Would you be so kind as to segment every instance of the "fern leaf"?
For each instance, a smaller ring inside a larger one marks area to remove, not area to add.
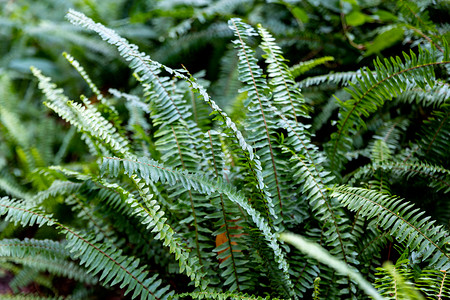
[[[326,57],[322,57],[302,62],[299,63],[289,68],[289,70],[292,75],[294,79],[314,68],[319,65],[323,64],[330,61],[334,61],[334,57],[330,56],[324,56]]]
[[[215,182],[203,176],[193,174],[183,171],[173,170],[154,161],[144,158],[135,161],[116,158],[104,158],[100,169],[104,174],[107,170],[114,176],[118,176],[121,170],[130,176],[134,174],[141,178],[147,183],[152,182],[160,182],[174,185],[181,183],[185,189],[190,190],[190,189],[209,195],[215,192],[225,195],[231,200],[244,209],[261,232],[270,248],[272,249],[279,268],[284,274],[286,284],[291,287],[288,271],[288,266],[283,253],[276,240],[275,236],[267,222],[258,211],[251,207],[243,194],[236,191],[234,187],[222,181],[220,177]]]
[[[39,295],[28,294],[26,295],[14,295],[2,294],[2,299],[9,300],[62,300],[66,299],[62,296],[50,297],[46,297]]]
[[[374,63],[375,67],[375,71],[367,70],[361,71],[361,79],[357,78],[358,85],[351,83],[352,89],[346,89],[352,96],[351,100],[345,102],[341,102],[340,118],[337,124],[337,132],[333,133],[330,142],[327,147],[330,158],[330,166],[333,170],[337,171],[341,169],[343,162],[343,153],[350,151],[352,147],[352,136],[356,131],[365,126],[363,118],[368,116],[381,106],[387,101],[399,95],[408,88],[412,86],[407,84],[409,80],[422,89],[428,84],[432,87],[434,86],[435,78],[433,67],[440,65],[450,64],[449,57],[444,57],[441,59],[437,58],[435,51],[429,52],[420,48],[418,57],[411,51],[409,55],[404,53],[404,62],[398,57],[390,60],[385,59],[383,63],[379,58]]]
[[[261,48],[266,52],[265,60],[268,65],[267,70],[273,92],[273,106],[280,110],[285,116],[296,121],[298,117],[307,117],[307,110],[304,104],[304,99],[299,89],[294,87],[295,83],[294,79],[295,77],[291,72],[285,63],[285,59],[283,58],[281,49],[275,42],[275,40],[271,34],[259,24],[258,31],[262,39]]]
[[[123,256],[122,251],[105,244],[97,244],[93,238],[82,234],[54,220],[48,215],[20,201],[10,199],[5,197],[0,199],[0,215],[6,215],[6,219],[10,219],[24,226],[32,225],[36,224],[40,226],[47,224],[51,226],[56,225],[62,232],[66,234],[67,242],[67,248],[71,249],[74,258],[78,258],[81,265],[85,265],[89,273],[94,276],[100,272],[100,281],[106,285],[114,285],[118,283],[128,286],[126,292],[134,291],[132,297],[134,298],[140,295],[142,299],[158,299],[167,298],[170,293],[166,294],[168,287],[160,288],[161,281],[157,279],[157,274],[151,277],[147,277],[148,273],[143,266],[139,266],[139,260],[131,257]]]
[[[359,210],[359,212],[362,216],[370,219],[377,218],[377,224],[386,230],[391,229],[391,233],[395,236],[398,242],[404,242],[409,249],[416,250],[422,254],[421,261],[427,260],[430,266],[444,270],[450,269],[450,257],[445,248],[445,244],[449,242],[450,238],[441,226],[434,226],[435,221],[429,221],[429,217],[422,218],[424,212],[421,212],[411,204],[395,197],[374,191],[360,188],[354,188],[341,186],[333,189],[333,196],[337,197],[343,204],[353,211]]]
[[[258,300],[271,299],[276,300],[279,298],[272,298],[268,296],[267,297],[255,296],[243,293],[225,292],[221,292],[209,290],[209,291],[196,292],[177,294],[174,297],[174,299],[190,297],[193,299],[215,299],[224,300],[228,299],[239,300]]]
[[[242,149],[245,159],[250,167],[252,176],[255,178],[258,188],[265,197],[265,186],[261,170],[261,162],[255,157],[252,146],[246,142],[241,132],[238,130],[236,125],[208,95],[205,88],[198,84],[196,79],[192,76],[188,77],[183,70],[175,70],[154,61],[147,55],[140,53],[136,45],[130,44],[124,39],[119,36],[112,30],[107,28],[100,24],[96,23],[81,13],[70,10],[67,17],[71,23],[85,27],[98,33],[101,37],[109,43],[117,46],[120,53],[127,61],[131,61],[130,67],[142,75],[141,80],[155,82],[149,79],[156,79],[155,72],[161,68],[178,78],[182,79],[189,83],[192,90],[197,91],[210,106],[214,114],[217,114],[227,129],[231,131],[232,135]],[[158,84],[158,93],[166,94],[161,84]],[[269,211],[273,211],[272,206],[268,206]]]
[[[378,271],[377,276],[375,283],[377,288],[383,296],[387,299],[401,299],[422,300],[424,299],[418,291],[413,288],[413,284],[409,281],[412,277],[410,271],[407,267],[408,260],[398,260],[395,266],[390,263],[385,263],[382,268],[377,268]]]
[[[450,277],[447,272],[448,271],[427,269],[422,271],[419,277],[416,281],[416,286],[426,295],[428,299],[445,299],[450,297]]]
[[[247,92],[247,100],[249,108],[248,116],[249,120],[249,130],[252,134],[250,141],[256,145],[257,153],[261,159],[262,164],[264,171],[268,173],[265,177],[266,182],[270,182],[269,191],[270,194],[263,195],[264,208],[268,209],[274,219],[279,217],[269,208],[273,205],[270,195],[275,195],[279,213],[283,216],[282,207],[282,194],[275,156],[272,142],[271,133],[275,128],[275,124],[268,113],[269,99],[267,84],[264,78],[262,69],[257,65],[257,61],[252,50],[245,42],[244,39],[257,35],[256,31],[250,26],[244,23],[239,19],[231,19],[228,24],[234,32],[237,39],[233,42],[238,50],[239,63],[238,67],[239,71],[239,78],[245,85],[240,92]]]
[[[352,269],[345,263],[337,259],[317,244],[309,241],[302,237],[302,236],[290,233],[283,233],[279,236],[281,240],[291,244],[304,253],[309,256],[335,269],[340,273],[344,275],[347,275],[360,285],[361,289],[363,289],[365,293],[375,299],[383,299],[369,282],[368,282],[362,277],[360,273]]]
[[[115,153],[120,154],[129,153],[129,148],[128,141],[118,133],[117,129],[101,115],[99,111],[93,106],[88,103],[85,103],[86,106],[70,101],[63,93],[61,89],[56,89],[56,85],[51,82],[50,78],[43,76],[41,71],[35,68],[32,68],[32,72],[39,80],[39,88],[43,91],[46,96],[48,101],[44,103],[64,119],[76,127],[79,131],[83,133],[85,138],[90,136],[94,139],[96,139],[100,146],[103,144],[111,149]]]

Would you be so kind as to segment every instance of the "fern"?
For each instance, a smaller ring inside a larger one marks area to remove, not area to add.
[[[395,236],[398,242],[404,242],[409,249],[418,251],[421,255],[421,261],[427,261],[429,265],[444,270],[450,269],[449,258],[445,245],[449,242],[448,234],[442,228],[442,226],[433,226],[434,221],[429,221],[430,217],[420,218],[424,213],[418,209],[414,209],[413,205],[400,199],[366,189],[345,187],[337,187],[333,189],[333,195],[351,210],[358,210],[361,215],[368,218],[378,218],[377,223],[386,230],[390,229]]]
[[[140,159],[136,161],[117,159],[119,158],[105,158],[101,167],[102,172],[109,170],[113,176],[118,176],[119,172],[122,168],[126,174],[137,174],[138,177],[143,179],[146,183],[157,182],[167,183],[174,186],[179,181],[187,191],[192,189],[203,194],[210,194],[214,192],[218,192],[227,196],[230,200],[234,202],[244,209],[262,233],[268,244],[272,249],[275,255],[279,267],[283,272],[287,273],[288,267],[281,249],[276,240],[275,235],[261,214],[251,207],[243,197],[242,193],[237,192],[232,186],[228,185],[218,178],[217,181],[212,181],[202,176],[190,174],[185,171],[171,170],[156,162],[146,159]],[[289,277],[286,273],[286,281],[290,283]]]
[[[104,284],[109,284],[114,285],[120,282],[124,285],[128,286],[126,293],[134,290],[133,298],[139,295],[145,299],[166,298],[168,287],[164,287],[157,290],[161,283],[156,274],[149,278],[145,278],[146,272],[143,267],[139,267],[139,260],[134,259],[122,255],[122,251],[110,247],[109,245],[98,245],[92,237],[85,236],[57,222],[47,215],[19,201],[6,198],[0,199],[0,215],[6,215],[6,220],[10,219],[24,226],[36,224],[40,226],[47,225],[52,226],[56,226],[65,234],[68,241],[67,248],[71,249],[74,258],[80,259],[80,264],[85,266],[92,275],[100,274],[100,280]]]
[[[418,57],[411,51],[409,55],[404,52],[404,63],[400,58],[382,61],[378,59],[374,62],[375,70],[361,71],[361,79],[358,80],[359,85],[351,84],[353,89],[346,89],[352,96],[351,100],[341,103],[341,107],[340,111],[341,117],[337,125],[337,132],[331,135],[331,140],[328,146],[328,151],[330,158],[330,167],[334,170],[341,170],[343,162],[342,153],[351,149],[352,143],[351,135],[364,126],[363,116],[367,116],[378,108],[383,105],[386,100],[390,100],[412,86],[407,84],[407,80],[411,81],[417,86],[423,89],[428,84],[433,88],[435,79],[433,67],[450,63],[447,55],[440,60],[436,56],[435,51],[429,52],[420,48]]]
[[[434,298],[440,299],[449,297],[450,292],[448,275],[446,271],[429,269],[427,270],[423,270],[420,275],[416,282],[417,287],[426,295],[428,299],[436,299]]]

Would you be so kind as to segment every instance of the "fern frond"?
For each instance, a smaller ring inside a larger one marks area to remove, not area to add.
[[[352,95],[352,99],[345,102],[340,102],[341,107],[340,112],[340,118],[337,124],[337,132],[333,133],[330,141],[327,147],[330,159],[330,167],[336,172],[341,169],[344,160],[343,153],[350,151],[352,148],[352,136],[355,132],[366,125],[363,118],[368,116],[375,111],[387,101],[399,95],[408,88],[412,86],[406,83],[412,82],[417,86],[423,89],[428,85],[433,87],[435,81],[434,66],[450,64],[450,57],[437,58],[435,51],[430,52],[419,48],[419,56],[411,51],[410,54],[403,53],[404,59],[403,63],[399,57],[390,60],[385,59],[383,63],[379,58],[374,62],[375,68],[374,72],[368,69],[361,71],[361,79],[357,78],[358,85],[351,83],[352,89],[345,89]]]
[[[413,284],[409,281],[412,276],[410,269],[407,268],[408,260],[398,260],[394,267],[391,263],[385,263],[382,268],[377,268],[378,271],[375,286],[386,299],[401,299],[422,300],[424,299],[420,293],[413,288]]]
[[[351,82],[356,82],[356,80],[362,76],[361,71],[357,71],[343,72],[335,73],[331,73],[324,75],[309,77],[303,80],[298,83],[299,88],[304,88],[316,85],[319,85],[326,82],[327,83],[334,84],[340,86],[347,86]]]
[[[217,253],[217,257],[220,263],[219,267],[225,271],[221,275],[226,278],[224,285],[230,286],[228,291],[242,291],[248,288],[254,284],[248,275],[250,271],[247,258],[242,252],[248,249],[247,242],[244,238],[245,216],[240,211],[238,206],[234,205],[225,195],[219,194],[211,194],[210,199],[211,203],[217,210],[207,218],[215,219],[214,227],[216,230],[213,234],[216,238],[216,247],[213,251]],[[221,134],[214,131],[208,131],[205,135],[207,140],[204,142],[206,150],[211,155],[204,155],[212,161],[208,164],[212,166],[211,177],[217,178],[218,177],[226,178],[227,174],[224,171],[226,160],[223,156]]]
[[[383,300],[383,298],[378,293],[373,286],[362,277],[360,273],[353,269],[343,262],[337,259],[319,245],[311,242],[302,237],[302,236],[291,233],[283,233],[279,236],[281,240],[291,244],[304,253],[310,257],[315,259],[322,263],[327,265],[333,268],[340,273],[348,276],[358,283],[361,289],[363,289],[365,293],[375,299]]]
[[[443,106],[447,102],[450,97],[450,85],[437,81],[433,87],[426,86],[425,90],[418,88],[412,88],[407,90],[400,94],[397,98],[397,102],[411,103],[416,103],[426,107],[430,106],[436,108]]]
[[[250,168],[250,173],[254,178],[258,189],[265,197],[265,186],[261,170],[261,162],[254,155],[252,146],[246,142],[241,132],[238,130],[236,125],[208,95],[205,88],[198,84],[196,79],[193,76],[187,77],[183,70],[175,70],[154,61],[147,55],[140,53],[136,45],[130,44],[124,39],[119,36],[112,30],[107,28],[100,24],[94,22],[83,14],[72,10],[70,10],[66,17],[73,23],[87,28],[96,32],[105,40],[109,43],[117,46],[120,53],[127,61],[131,61],[130,67],[142,75],[141,80],[143,81],[158,82],[155,73],[161,68],[178,78],[182,79],[189,83],[191,89],[199,93],[212,109],[214,114],[216,114],[227,129],[231,131],[232,135],[239,145],[243,152],[245,160]],[[167,95],[160,83],[159,83],[157,92]],[[272,205],[267,208],[272,212],[273,210]],[[171,111],[176,108],[172,106]],[[164,96],[166,98],[169,96]]]
[[[283,58],[281,49],[275,42],[275,40],[269,32],[260,25],[259,24],[258,29],[259,34],[262,38],[262,42],[260,46],[265,52],[265,61],[268,65],[267,70],[273,92],[273,101],[272,105],[278,109],[287,117],[296,121],[300,117],[308,117],[308,113],[303,96],[298,88],[295,87],[294,75],[284,62],[287,61]]]
[[[450,298],[450,277],[447,271],[427,269],[423,270],[416,281],[416,286],[426,295],[428,299],[445,299]]]
[[[62,300],[66,299],[62,296],[51,297],[47,297],[39,295],[28,294],[24,295],[25,294],[16,295],[2,294],[2,299],[9,300]]]
[[[79,259],[81,265],[85,265],[89,272],[93,277],[100,272],[100,281],[106,285],[113,285],[120,283],[127,286],[126,294],[134,290],[133,297],[134,298],[140,295],[142,299],[166,299],[171,293],[166,294],[169,288],[168,286],[160,288],[161,280],[158,280],[156,275],[149,277],[143,266],[139,266],[139,260],[131,257],[123,256],[122,251],[105,244],[100,244],[96,242],[94,238],[82,234],[56,221],[50,216],[20,201],[10,199],[5,197],[0,199],[0,215],[6,215],[6,219],[19,223],[23,226],[33,225],[36,224],[41,226],[46,224],[50,226],[54,225],[58,228],[65,234],[68,241],[67,246],[73,254],[73,257]]]
[[[79,62],[71,55],[65,52],[62,53],[64,57],[77,71],[85,81],[88,85],[97,98],[97,100],[101,102],[103,105],[107,106],[109,110],[113,111],[116,115],[118,113],[117,112],[114,107],[108,105],[108,104],[98,88],[92,81],[89,76]]]
[[[307,195],[308,200],[312,208],[316,213],[318,218],[324,225],[330,235],[327,239],[335,250],[335,255],[339,254],[346,263],[357,264],[356,259],[349,254],[352,244],[350,241],[343,242],[349,228],[348,224],[348,220],[339,204],[336,200],[329,196],[327,190],[331,185],[334,180],[333,176],[321,166],[325,158],[311,141],[309,132],[305,129],[309,127],[300,124],[296,124],[286,119],[282,114],[278,112],[280,119],[280,125],[288,131],[289,137],[286,150],[292,155],[291,160],[293,162],[292,169],[296,170],[294,174],[294,182],[302,188],[302,192]]]
[[[445,104],[440,108],[432,113],[432,117],[431,117],[423,123],[425,123],[420,134],[421,138],[418,142],[420,148],[419,153],[421,156],[425,156],[427,161],[437,164],[440,164],[449,167],[448,160],[450,156],[448,149],[448,137],[450,134],[450,104]]]
[[[15,256],[0,256],[0,261],[6,261],[25,266],[31,268],[36,271],[44,272],[48,272],[55,275],[68,278],[73,279],[79,282],[89,284],[97,284],[97,278],[89,275],[84,268],[82,268],[73,262],[68,261],[64,259],[53,258],[49,259],[47,257],[40,255],[36,255],[34,256],[25,256],[21,257]]]
[[[221,292],[209,290],[209,291],[196,292],[177,294],[174,297],[174,299],[190,297],[193,299],[215,299],[224,300],[228,299],[239,300],[258,300],[271,299],[276,300],[279,298],[272,298],[268,296],[266,297],[256,296],[243,293],[225,292]]]
[[[257,35],[256,31],[250,26],[244,23],[239,19],[230,19],[229,24],[237,39],[233,41],[238,52],[239,62],[238,66],[239,72],[239,80],[245,84],[240,92],[247,92],[248,117],[249,121],[248,127],[248,131],[252,133],[250,141],[254,143],[257,149],[257,153],[261,160],[263,169],[266,174],[265,179],[269,187],[269,192],[262,196],[263,205],[264,209],[270,212],[266,215],[276,220],[279,214],[283,217],[282,189],[278,172],[275,154],[271,134],[276,128],[274,120],[271,117],[269,109],[269,94],[266,81],[263,77],[263,71],[258,65],[254,53],[244,40]],[[278,211],[274,212],[269,209],[273,206],[270,195],[274,196]]]
[[[446,244],[450,242],[450,238],[447,232],[440,226],[434,226],[435,221],[430,221],[430,217],[421,217],[425,214],[411,204],[396,197],[392,197],[382,193],[365,189],[340,186],[333,189],[332,196],[336,197],[346,206],[353,211],[358,210],[362,216],[370,219],[377,218],[377,224],[386,230],[390,230],[393,235],[399,243],[404,242],[407,247],[411,250],[416,250],[421,253],[421,261],[427,261],[430,266],[444,270],[450,269],[450,256],[447,252],[446,248]]]
[[[429,183],[430,187],[434,188],[438,191],[442,191],[447,194],[450,190],[450,170],[443,168],[443,167],[423,162],[417,162],[411,161],[407,162],[389,161],[381,161],[376,163],[362,167],[353,176],[349,183],[352,184],[361,178],[373,175],[377,170],[381,170],[385,172],[389,172],[399,177],[405,177],[408,179],[414,176],[420,176],[425,178],[430,181]]]
[[[53,286],[51,279],[47,276],[40,274],[38,269],[35,269],[28,266],[24,266],[20,271],[14,272],[14,277],[8,284],[14,294],[20,293],[20,289],[29,285],[34,282],[38,284],[51,290]],[[2,262],[2,269],[6,265]]]
[[[110,122],[106,120],[94,106],[86,102],[84,106],[82,104],[71,101],[64,95],[61,89],[56,89],[56,85],[51,82],[50,78],[44,76],[40,70],[32,67],[32,72],[39,80],[39,88],[43,91],[46,96],[48,101],[43,103],[53,110],[64,119],[76,127],[82,133],[85,138],[91,137],[96,140],[99,146],[108,147],[116,154],[123,154],[129,152],[129,148],[128,141],[120,135],[116,128]]]
[[[30,198],[30,195],[22,189],[22,188],[15,180],[10,174],[4,172],[0,172],[0,190],[1,190],[7,194],[14,197],[18,197],[28,199]]]
[[[251,207],[244,195],[240,192],[236,191],[234,187],[226,183],[219,177],[213,181],[203,176],[189,173],[184,171],[173,170],[154,161],[144,158],[135,161],[116,158],[104,158],[100,169],[104,174],[107,170],[114,176],[118,176],[122,170],[130,176],[135,174],[146,182],[160,182],[174,185],[181,183],[185,189],[198,191],[203,194],[221,193],[244,209],[261,232],[270,248],[272,249],[279,268],[284,273],[286,284],[291,285],[288,273],[288,266],[283,252],[277,242],[275,235],[267,222],[258,211]]]
[[[294,79],[314,68],[319,65],[323,64],[330,61],[334,61],[334,57],[330,56],[326,56],[318,58],[302,62],[299,63],[289,68],[289,70],[292,75]]]

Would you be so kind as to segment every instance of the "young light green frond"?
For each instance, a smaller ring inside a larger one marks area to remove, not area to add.
[[[394,267],[391,263],[385,263],[382,268],[377,268],[378,271],[375,286],[386,299],[394,299],[398,300],[402,299],[407,300],[424,300],[423,296],[416,290],[414,288],[413,284],[410,280],[412,279],[411,271],[407,268],[408,260],[398,260]]]
[[[299,63],[289,68],[289,70],[292,75],[294,79],[314,68],[319,65],[321,65],[325,63],[330,61],[334,61],[334,57],[330,56],[326,56],[318,58],[302,62]]]
[[[291,244],[308,256],[317,260],[322,263],[327,265],[335,269],[335,270],[343,275],[347,275],[359,284],[360,288],[364,290],[365,293],[375,299],[383,300],[384,298],[381,296],[379,294],[372,285],[363,278],[359,272],[355,270],[350,267],[345,263],[337,259],[327,251],[317,244],[309,241],[299,235],[291,233],[286,232],[281,234],[279,238],[281,240]]]
[[[446,299],[450,298],[450,277],[447,271],[428,269],[424,269],[421,273],[416,281],[416,286],[426,295],[428,299]]]
[[[232,186],[226,183],[219,177],[215,180],[211,180],[203,176],[190,173],[186,171],[173,170],[157,162],[144,158],[138,159],[137,161],[115,158],[104,158],[100,168],[102,173],[108,172],[114,176],[118,176],[122,171],[130,176],[135,174],[146,182],[160,182],[174,185],[181,183],[185,189],[198,191],[203,194],[221,193],[240,206],[251,218],[264,237],[268,245],[272,250],[279,268],[284,274],[285,283],[290,289],[292,285],[288,273],[288,265],[285,259],[285,255],[277,242],[275,235],[265,219],[248,202],[244,195]]]
[[[337,172],[342,168],[345,159],[344,154],[352,149],[353,142],[351,136],[361,128],[365,126],[363,118],[368,116],[384,104],[384,102],[392,99],[407,90],[416,87],[423,89],[428,85],[433,87],[436,80],[433,67],[443,65],[450,64],[450,57],[437,57],[435,48],[430,52],[419,47],[419,54],[417,55],[411,51],[410,54],[403,53],[404,61],[399,58],[384,59],[383,63],[380,59],[374,60],[375,70],[361,70],[361,78],[357,78],[358,84],[351,83],[351,89],[345,89],[352,95],[352,99],[344,102],[340,102],[341,107],[340,112],[340,118],[337,124],[337,131],[331,135],[331,139],[326,148],[330,158],[330,167]]]
[[[447,252],[446,248],[446,244],[450,242],[450,235],[440,226],[434,226],[435,221],[430,221],[430,217],[422,217],[425,213],[404,200],[371,190],[341,186],[333,188],[332,196],[337,198],[347,207],[353,211],[358,211],[364,217],[371,219],[376,218],[377,224],[385,230],[391,230],[392,235],[396,237],[397,242],[403,243],[411,250],[418,250],[421,254],[420,261],[427,261],[430,266],[444,270],[450,269],[450,256]]]
[[[21,201],[13,200],[5,197],[0,199],[0,215],[6,215],[7,220],[12,220],[19,223],[24,226],[32,225],[36,224],[40,226],[45,225],[54,225],[64,233],[68,242],[66,248],[70,249],[73,258],[78,259],[85,267],[92,276],[98,275],[102,284],[109,285],[114,285],[120,282],[122,286],[127,286],[126,294],[134,290],[133,297],[141,296],[141,299],[165,299],[172,293],[167,293],[169,287],[160,287],[162,281],[157,279],[157,275],[150,277],[144,266],[139,266],[139,260],[135,258],[123,255],[121,251],[109,245],[97,243],[94,238],[80,233],[66,226],[55,221],[48,215],[39,211],[35,208],[28,206]]]

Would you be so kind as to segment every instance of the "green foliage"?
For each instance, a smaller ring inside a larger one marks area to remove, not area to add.
[[[105,299],[115,294],[140,299],[343,299],[402,299],[441,298],[449,296],[450,188],[448,83],[450,63],[446,26],[435,21],[444,3],[428,13],[431,2],[400,1],[398,5],[385,0],[376,5],[367,1],[208,1],[73,1],[66,16],[74,26],[60,20],[27,24],[19,12],[27,10],[21,1],[6,4],[0,36],[8,37],[0,50],[11,52],[0,64],[0,112],[0,269],[8,280],[12,295],[4,295],[5,299],[58,299],[64,295],[77,299]],[[32,66],[33,83],[21,91],[28,81],[23,50],[41,46]],[[32,285],[40,287],[39,294],[21,295]],[[47,0],[29,5],[41,12]],[[189,52],[198,49],[208,66]],[[59,282],[73,282],[68,291],[62,291]],[[55,49],[63,54],[66,61],[56,59]],[[126,71],[114,48],[133,73]],[[130,18],[125,22],[113,22],[119,16]],[[174,68],[184,59],[188,63],[180,69]],[[68,39],[75,39],[78,44],[63,44]],[[111,48],[90,33],[97,33]],[[373,64],[366,58],[377,53]],[[214,46],[213,55],[204,51]],[[396,259],[395,265],[382,263]],[[405,50],[399,58],[398,48]]]

